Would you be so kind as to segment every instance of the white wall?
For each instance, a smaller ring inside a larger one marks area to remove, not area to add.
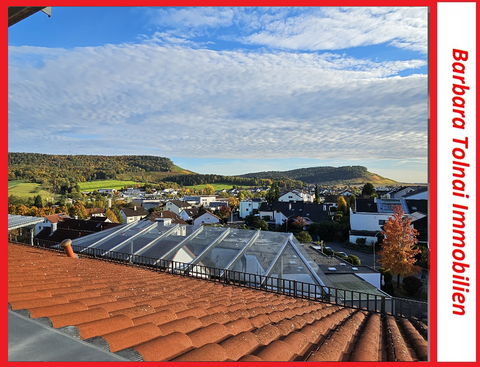
[[[239,204],[239,217],[244,218],[252,213],[254,209],[258,209],[259,207],[260,202],[256,201],[246,200],[242,200]]]
[[[380,220],[388,221],[388,218],[394,215],[391,213],[351,213],[350,218],[350,222],[351,230],[356,230],[377,231],[381,231],[381,226],[384,224],[380,224]]]
[[[289,192],[279,197],[278,201],[284,202],[295,201],[303,201],[303,198],[300,196],[292,192]]]
[[[193,223],[194,225],[209,224],[215,224],[220,222],[219,218],[209,213],[206,213],[202,215],[194,220]]]
[[[177,214],[179,214],[180,210],[175,204],[171,202],[167,202],[166,205],[166,210],[169,210]]]

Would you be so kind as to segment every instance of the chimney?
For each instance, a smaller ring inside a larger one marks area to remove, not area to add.
[[[133,208],[134,211],[138,210],[136,208],[136,204]]]
[[[60,246],[65,249],[65,253],[66,253],[68,257],[74,258],[78,257],[77,256],[73,251],[71,244],[72,241],[70,239],[66,239],[61,242]]]
[[[112,203],[112,199],[110,198],[108,198],[108,208],[111,208]]]
[[[52,234],[56,231],[57,227],[57,223],[52,223],[51,226],[51,234]]]

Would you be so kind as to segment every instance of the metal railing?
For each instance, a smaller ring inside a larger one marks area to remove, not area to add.
[[[83,257],[100,258],[106,261],[150,269],[155,271],[202,279],[231,285],[259,290],[308,300],[328,303],[350,308],[365,309],[372,312],[404,318],[417,318],[425,322],[428,318],[428,303],[416,300],[396,298],[387,296],[325,286],[288,279],[249,273],[212,267],[199,264],[194,265],[187,263],[119,252],[113,252],[106,250],[72,245],[73,251]],[[62,251],[55,242],[35,239],[34,246],[54,251]]]

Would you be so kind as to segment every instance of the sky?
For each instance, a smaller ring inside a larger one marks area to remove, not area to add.
[[[426,183],[428,179],[428,13],[427,7],[327,8],[207,7],[84,7],[52,7],[51,18],[40,12],[10,27],[8,31],[8,152],[30,152],[52,154],[147,155],[168,157],[178,166],[199,173],[234,175],[260,171],[293,169],[305,167],[361,165],[378,174],[401,182]]]

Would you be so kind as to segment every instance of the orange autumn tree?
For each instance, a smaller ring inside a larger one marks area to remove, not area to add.
[[[386,271],[388,270],[397,275],[397,288],[399,287],[400,277],[405,277],[413,275],[420,271],[420,267],[415,265],[416,260],[414,256],[422,251],[414,246],[418,241],[416,237],[419,232],[411,226],[411,218],[403,218],[404,213],[401,206],[393,206],[393,218],[389,217],[387,222],[384,226],[384,231],[382,232],[385,237],[381,246],[382,250],[377,253],[382,257],[378,261]]]

